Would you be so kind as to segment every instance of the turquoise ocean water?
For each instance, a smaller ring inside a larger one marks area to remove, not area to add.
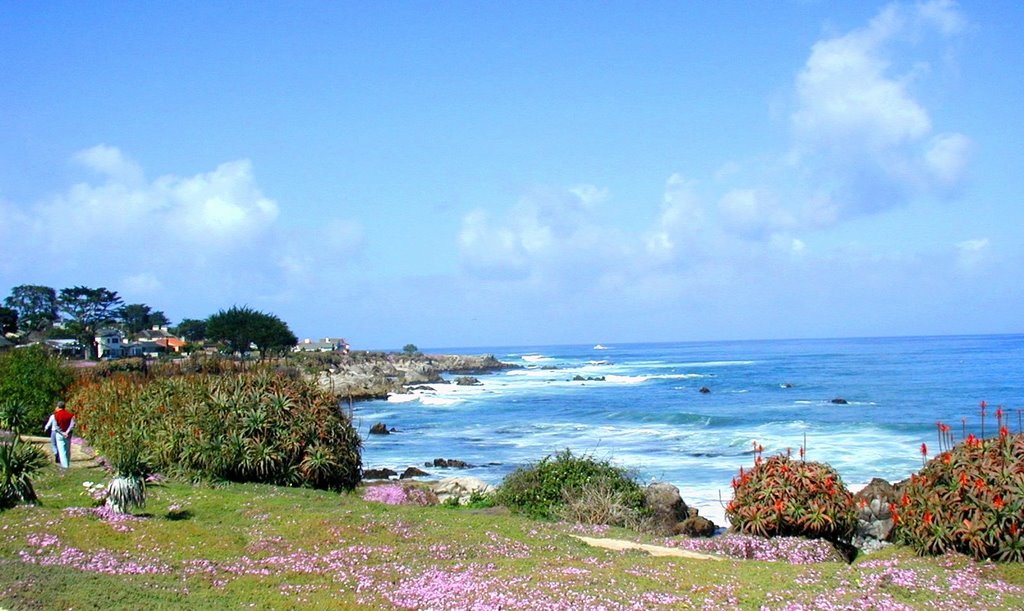
[[[766,455],[798,449],[806,436],[808,459],[831,463],[849,486],[863,485],[873,477],[900,480],[921,466],[920,443],[936,448],[936,421],[946,422],[960,437],[965,416],[968,432],[980,433],[979,401],[1004,406],[1015,432],[1024,403],[1024,335],[711,342],[509,347],[430,350],[439,353],[490,353],[521,368],[479,376],[482,386],[433,385],[434,389],[357,404],[353,413],[364,439],[364,468],[389,467],[398,470],[438,458],[457,458],[478,466],[467,470],[425,469],[435,477],[469,474],[496,484],[514,468],[567,448],[634,470],[640,481],[665,480],[679,487],[685,499],[721,523],[721,499],[730,499],[730,481],[740,467],[753,465],[752,443],[764,445]],[[368,427],[379,420],[401,432],[386,436],[367,436]],[[994,431],[993,407],[986,425],[986,434]],[[844,406],[832,402],[835,397],[848,401]],[[575,377],[605,379],[579,381]]]

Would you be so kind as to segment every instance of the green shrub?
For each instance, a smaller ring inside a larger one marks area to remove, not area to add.
[[[218,375],[191,375],[145,380],[118,377],[82,385],[73,396],[72,406],[78,414],[81,433],[102,453],[123,454],[126,442],[145,446],[145,457],[157,471],[185,477],[335,489],[352,489],[361,479],[361,441],[349,418],[331,395],[309,382],[262,368],[252,372]]]
[[[778,455],[763,461],[759,453],[753,469],[746,472],[741,468],[739,476],[733,479],[734,496],[725,509],[734,530],[743,533],[765,537],[782,536],[801,536],[824,539],[835,542],[848,542],[854,533],[857,521],[853,498],[836,471],[826,464],[792,459],[787,455]]]
[[[921,555],[940,554],[954,550],[977,558],[1019,562],[1024,561],[1024,434],[1010,435],[1006,427],[1000,427],[1000,436],[983,440],[970,435],[962,442],[929,461],[919,473],[914,475],[906,486],[898,507],[892,507],[896,519],[895,534],[897,540],[911,546]],[[922,446],[923,454],[927,454],[926,447]]]
[[[73,381],[74,377],[70,370],[59,358],[52,356],[41,346],[30,346],[7,351],[0,355],[0,397],[22,404],[27,411],[28,431],[41,431],[56,402],[61,399]]]
[[[513,511],[541,519],[552,519],[563,517],[566,506],[575,499],[584,498],[586,491],[597,489],[615,494],[625,513],[639,515],[645,512],[643,491],[639,484],[622,469],[588,456],[575,456],[568,449],[553,456],[549,456],[534,465],[519,468],[504,479],[496,494],[495,501]],[[582,515],[587,512],[574,512],[574,515]]]

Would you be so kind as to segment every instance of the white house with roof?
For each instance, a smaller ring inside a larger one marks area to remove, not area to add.
[[[127,347],[124,342],[124,337],[121,331],[115,328],[104,328],[97,331],[95,338],[97,349],[97,357],[103,359],[112,359],[121,358],[127,355]]]
[[[343,338],[328,338],[330,337],[319,340],[305,339],[299,342],[293,349],[294,352],[340,352],[346,355],[349,351],[349,343]]]

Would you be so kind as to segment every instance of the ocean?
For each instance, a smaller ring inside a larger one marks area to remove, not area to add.
[[[730,482],[741,466],[752,467],[754,442],[763,446],[766,456],[791,450],[795,456],[806,438],[807,459],[831,464],[853,490],[878,476],[896,482],[922,467],[921,443],[928,444],[930,456],[937,452],[936,422],[948,423],[956,435],[981,432],[979,401],[989,402],[985,435],[995,434],[994,406],[1003,405],[1013,431],[1017,431],[1024,406],[1024,335],[963,336],[542,346],[430,350],[441,354],[489,354],[522,367],[479,376],[480,385],[433,384],[431,388],[354,405],[354,418],[364,441],[363,468],[420,466],[434,478],[471,474],[496,485],[515,468],[568,448],[631,470],[640,482],[665,481],[677,485],[686,501],[718,524],[725,524],[723,504],[731,498]],[[457,459],[476,465],[465,470],[426,468],[423,464],[436,458]],[[399,432],[384,436],[366,434],[375,422],[383,422]]]

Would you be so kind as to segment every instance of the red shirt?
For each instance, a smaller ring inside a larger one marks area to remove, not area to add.
[[[72,413],[65,409],[55,411],[54,416],[58,426],[63,433],[67,433],[71,425],[71,422],[74,417]]]

